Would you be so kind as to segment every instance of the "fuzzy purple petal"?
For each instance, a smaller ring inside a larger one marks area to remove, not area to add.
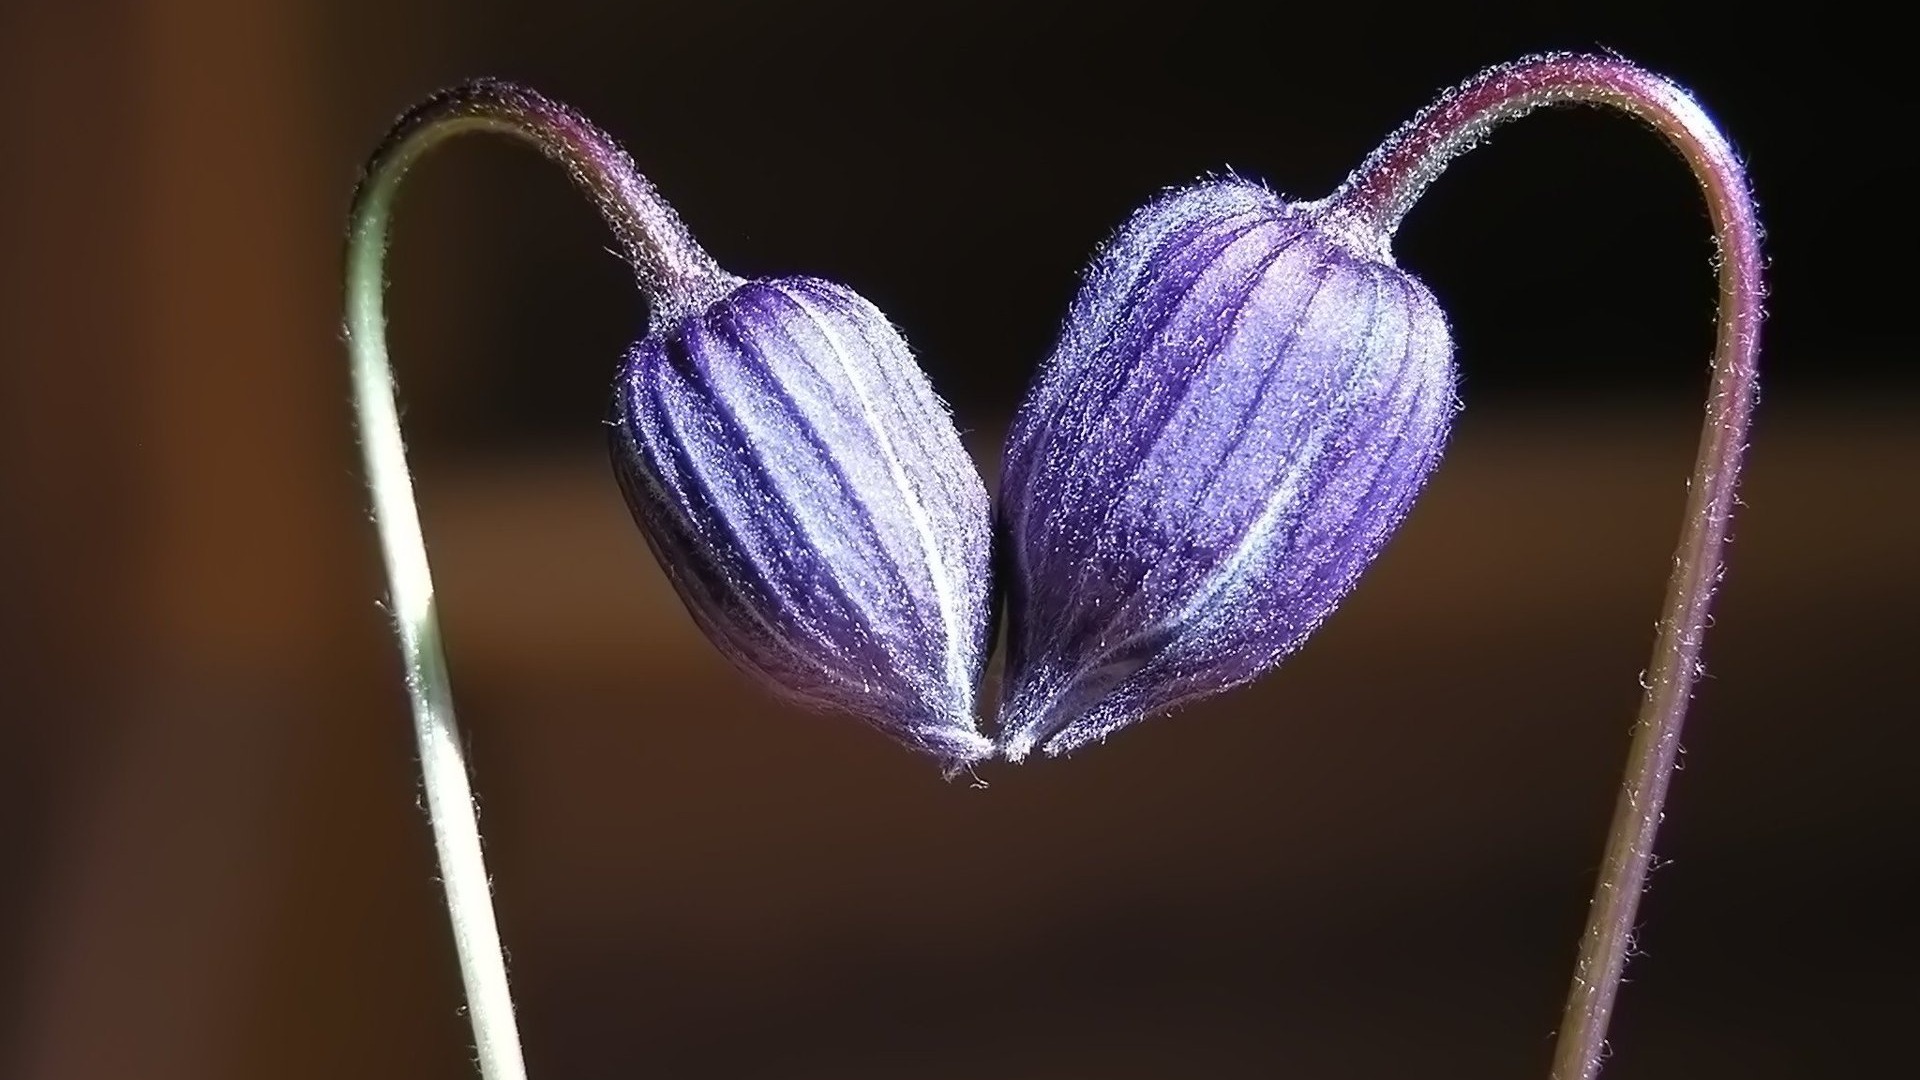
[[[1010,653],[999,740],[1008,757],[1070,751],[1141,718],[1251,680],[1296,650],[1344,596],[1402,518],[1440,454],[1455,405],[1450,343],[1443,315],[1425,287],[1398,268],[1355,252],[1318,227],[1309,205],[1290,205],[1258,186],[1231,180],[1205,182],[1166,197],[1137,214],[1100,255],[1010,435],[999,513],[1009,575]]]
[[[615,468],[636,520],[696,622],[728,657],[788,699],[812,708],[854,713],[885,732],[956,767],[990,751],[974,720],[977,684],[988,642],[990,503],[952,422],[899,335],[873,305],[843,287],[807,278],[750,282],[670,331],[651,334],[629,352],[616,387],[611,447]]]

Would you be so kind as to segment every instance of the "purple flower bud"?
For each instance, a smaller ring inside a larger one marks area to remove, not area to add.
[[[740,283],[689,315],[662,319],[627,355],[616,386],[611,446],[615,469],[635,519],[697,623],[725,654],[782,696],[805,706],[853,713],[914,748],[934,754],[956,769],[992,750],[975,725],[976,690],[988,637],[990,509],[984,488],[948,414],[897,332],[873,305],[846,288],[819,280],[791,278]]]
[[[1008,565],[1010,652],[999,739],[1008,758],[1069,752],[1138,719],[1249,681],[1294,651],[1336,606],[1400,521],[1440,454],[1455,405],[1451,348],[1444,316],[1427,289],[1361,236],[1322,213],[1323,204],[1293,203],[1240,180],[1216,180],[1174,192],[1136,214],[1099,256],[1010,434],[1000,507]]]

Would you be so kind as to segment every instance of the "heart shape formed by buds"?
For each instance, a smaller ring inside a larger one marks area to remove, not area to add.
[[[989,501],[948,415],[898,333],[872,305],[844,287],[805,277],[745,282],[718,269],[616,143],[570,109],[512,85],[480,80],[438,95],[401,119],[357,195],[350,319],[368,428],[387,429],[378,257],[394,183],[425,149],[461,130],[494,130],[526,139],[566,166],[606,215],[654,312],[650,333],[629,351],[616,386],[610,449],[630,510],[696,622],[728,657],[792,702],[854,714],[955,770],[996,750],[973,720],[997,588],[1005,590],[1011,628],[997,749],[1009,758],[1070,751],[1142,718],[1252,680],[1301,647],[1379,553],[1440,457],[1457,404],[1447,323],[1429,290],[1393,262],[1388,243],[1402,216],[1448,162],[1496,126],[1544,105],[1587,101],[1623,109],[1664,133],[1696,169],[1723,241],[1744,260],[1724,272],[1717,378],[1744,393],[1759,319],[1753,224],[1737,161],[1700,108],[1678,86],[1611,58],[1548,55],[1489,70],[1454,89],[1389,139],[1327,200],[1294,203],[1238,178],[1208,180],[1164,196],[1138,212],[1101,251],[1010,431],[998,511],[998,581],[990,553]],[[397,437],[387,432],[367,446],[409,661],[428,668],[432,595],[406,506],[411,502]],[[1745,412],[1710,412],[1710,452],[1729,456]],[[1706,522],[1722,530],[1731,482],[1716,477]],[[1690,541],[1682,565],[1697,569],[1701,546]],[[421,689],[417,716],[437,709]],[[1680,626],[1706,611],[1692,601]]]
[[[1210,180],[1165,196],[1137,213],[1096,258],[1052,354],[1018,412],[1008,442],[999,516],[1009,576],[1010,648],[999,738],[1007,757],[1070,751],[1143,717],[1249,681],[1292,653],[1334,608],[1383,546],[1439,458],[1456,402],[1446,320],[1428,290],[1312,204],[1291,204],[1255,184]]]
[[[1720,305],[1706,423],[1630,757],[1555,1054],[1555,1076],[1596,1076],[1709,619],[1755,395],[1763,287],[1757,218],[1742,166],[1725,137],[1684,88],[1616,58],[1549,54],[1490,69],[1453,89],[1386,141],[1328,200],[1293,204],[1239,180],[1204,181],[1139,211],[1099,256],[1011,433],[999,514],[1012,626],[999,747],[1009,757],[1070,751],[1148,715],[1252,679],[1298,649],[1376,556],[1438,459],[1455,406],[1450,337],[1433,296],[1392,262],[1387,244],[1404,213],[1448,163],[1499,125],[1545,105],[1587,103],[1618,109],[1654,127],[1689,163],[1707,202],[1719,251]],[[399,421],[384,335],[383,261],[394,192],[410,165],[449,135],[488,130],[523,138],[566,167],[606,215],[653,310],[652,331],[630,351],[616,386],[611,444],[616,474],[634,516],[695,620],[724,653],[792,701],[852,712],[955,770],[993,750],[974,724],[975,689],[991,629],[987,497],[951,423],[900,337],[872,305],[841,286],[806,278],[744,282],[719,270],[616,144],[574,112],[523,88],[483,79],[437,94],[403,117],[371,159],[354,198],[345,281],[355,403],[414,719],[422,776],[484,1075],[524,1075]]]

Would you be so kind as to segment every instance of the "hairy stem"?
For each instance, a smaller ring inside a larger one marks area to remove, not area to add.
[[[1450,91],[1384,142],[1325,204],[1329,218],[1350,235],[1370,239],[1381,256],[1402,217],[1451,160],[1478,144],[1492,129],[1544,105],[1596,104],[1621,110],[1651,126],[1688,162],[1708,205],[1718,253],[1718,318],[1705,420],[1643,699],[1632,733],[1626,774],[1617,802],[1554,1056],[1553,1080],[1592,1080],[1600,1070],[1608,1022],[1615,1002],[1695,679],[1713,594],[1722,574],[1725,543],[1758,385],[1757,364],[1764,289],[1759,226],[1743,167],[1722,132],[1688,93],[1671,81],[1615,58],[1564,54],[1535,57],[1489,70]]]
[[[657,320],[670,317],[713,298],[730,280],[694,242],[674,214],[610,138],[566,107],[505,83],[474,82],[435,95],[403,117],[371,158],[352,203],[345,269],[345,319],[353,393],[372,505],[383,553],[420,756],[423,785],[469,1008],[480,1074],[487,1080],[523,1080],[525,1073],[464,754],[453,706],[422,531],[398,421],[396,393],[385,340],[384,261],[394,195],[405,172],[426,152],[456,134],[483,131],[519,137],[565,167],[594,200],[616,235]]]

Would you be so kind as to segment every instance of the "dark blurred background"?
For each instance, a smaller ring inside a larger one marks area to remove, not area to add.
[[[1141,11],[1098,5],[374,0],[5,0],[0,11],[0,598],[0,1076],[32,1079],[468,1077],[468,1042],[349,421],[336,285],[345,208],[361,160],[401,108],[441,85],[479,73],[517,78],[576,105],[620,137],[722,263],[742,274],[811,272],[853,284],[904,327],[991,474],[1001,429],[1097,242],[1158,189],[1225,168],[1316,197],[1440,88],[1486,64],[1544,48],[1612,49],[1693,86],[1751,163],[1774,262],[1767,381],[1735,548],[1607,1075],[1612,1078],[1851,1076],[1898,1061],[1911,1042],[1916,734],[1908,634],[1919,592],[1914,366],[1900,258],[1908,179],[1891,164],[1910,102],[1892,29],[1845,5],[1423,9],[1179,3]],[[1368,582],[1302,655],[1256,687],[1127,732],[1096,752],[954,782],[848,721],[787,713],[747,687],[699,637],[630,525],[604,464],[599,427],[614,361],[646,316],[591,210],[552,167],[515,146],[469,139],[419,169],[404,196],[393,261],[393,344],[534,1077],[794,1078],[1542,1077],[1635,705],[1695,437],[1714,302],[1704,211],[1679,160],[1624,120],[1576,111],[1527,120],[1455,166],[1408,221],[1397,250],[1453,317],[1467,404],[1449,460]]]

